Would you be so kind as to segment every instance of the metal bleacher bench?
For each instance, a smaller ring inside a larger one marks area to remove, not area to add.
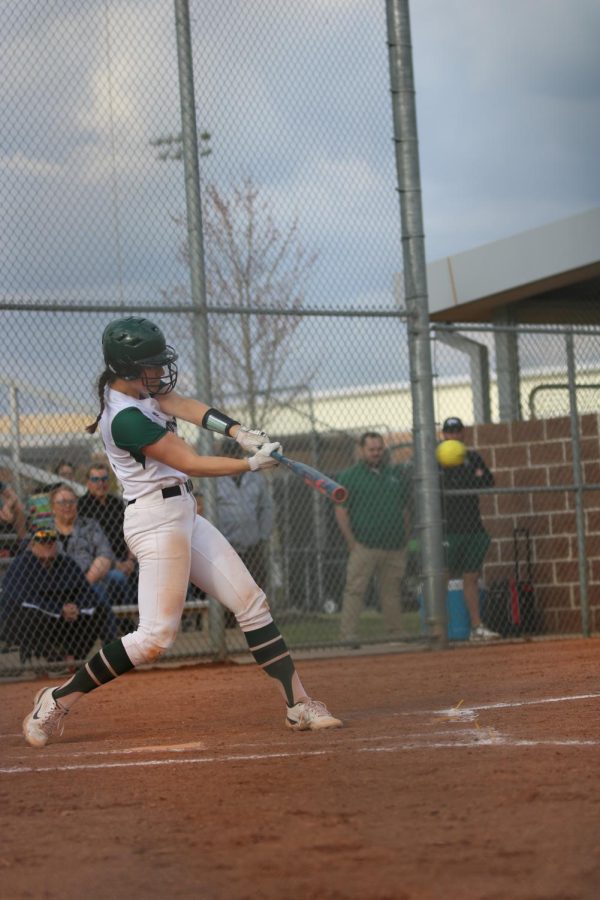
[[[182,614],[182,620],[195,616],[198,624],[198,619],[203,620],[208,616],[209,608],[209,601],[205,599],[192,599],[186,601]],[[119,619],[132,618],[137,618],[138,612],[138,606],[136,602],[131,604],[113,605],[112,609],[115,615]],[[0,595],[2,579],[5,571],[13,560],[13,557],[6,557],[0,556]],[[204,621],[200,621],[203,628],[204,626]]]
[[[182,614],[182,619],[193,614],[199,617],[203,618],[207,616],[209,611],[209,601],[204,599],[196,599],[186,601]],[[138,614],[138,606],[136,602],[135,604],[127,604],[113,605],[112,610],[117,618],[129,618]]]
[[[21,542],[21,538],[15,533],[2,531],[0,534],[0,570],[3,572],[10,564]]]

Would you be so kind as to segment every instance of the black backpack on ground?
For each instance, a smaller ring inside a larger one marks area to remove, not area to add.
[[[529,529],[524,528],[513,528],[514,554],[514,575],[507,578],[494,581],[489,586],[484,602],[483,619],[488,627],[506,637],[541,633],[543,629],[542,616],[537,606],[532,574],[531,549]],[[520,548],[525,550],[520,557]]]

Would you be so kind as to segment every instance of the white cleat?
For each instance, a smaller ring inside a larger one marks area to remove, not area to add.
[[[489,629],[481,623],[480,625],[470,631],[470,641],[474,642],[500,639],[501,635]]]
[[[33,710],[25,719],[23,723],[23,733],[26,740],[33,747],[40,748],[45,746],[50,736],[55,732],[62,734],[64,726],[64,718],[69,711],[59,705],[51,694],[56,686],[41,689],[35,696]]]
[[[307,700],[296,703],[293,707],[287,709],[287,714],[286,723],[287,727],[295,731],[308,730],[316,730],[340,727],[343,725],[342,721],[332,716],[326,707],[322,702],[314,700]]]

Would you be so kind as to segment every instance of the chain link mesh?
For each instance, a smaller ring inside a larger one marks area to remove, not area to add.
[[[193,0],[190,4],[197,113],[211,377],[211,403],[283,440],[285,453],[337,478],[356,464],[359,435],[378,432],[402,477],[412,473],[412,408],[407,334],[397,274],[401,266],[384,9],[330,2],[231,4]],[[97,413],[96,379],[101,369],[100,338],[107,321],[134,310],[153,319],[179,351],[180,391],[196,394],[203,364],[197,338],[203,315],[192,300],[174,12],[171,3],[57,0],[42,5],[28,0],[2,11],[3,151],[5,227],[1,244],[3,365],[0,386],[0,477],[4,481],[1,573],[18,571],[23,538],[57,525],[47,491],[58,482],[67,483],[59,501],[86,494],[90,465],[105,463],[101,442],[83,430]],[[482,567],[480,610],[487,626],[505,635],[581,630],[584,589],[591,627],[596,629],[600,470],[597,415],[597,333],[582,326],[573,335],[577,380],[575,394],[569,386],[566,332],[520,330],[515,337],[521,379],[511,418],[501,409],[498,330],[460,333],[488,348],[489,370],[474,370],[468,356],[444,341],[441,327],[432,329],[436,420],[459,416],[467,427],[465,443],[480,454],[496,482],[466,501],[458,499],[458,514],[492,538],[450,546],[448,508],[458,497],[447,484],[444,506],[451,598],[468,594],[463,572]],[[381,609],[381,583],[368,581],[356,635],[343,634],[342,612],[348,553],[332,504],[283,467],[267,477],[266,530],[256,551],[239,546],[266,585],[271,606],[290,647],[314,647],[420,638],[426,627],[420,594],[419,522],[411,501],[397,598],[401,628],[395,632]],[[1,674],[70,666],[110,633],[124,634],[137,620],[134,571],[124,580],[112,575],[91,596],[84,583],[68,595],[80,613],[65,617],[65,597],[24,576],[23,591],[3,589]],[[226,618],[224,636],[208,598],[191,588],[173,657],[232,654],[245,648],[241,632]],[[581,464],[573,466],[574,440],[570,415],[577,399]],[[482,405],[481,372],[489,379],[489,412]],[[199,478],[194,485],[201,507],[210,487]],[[183,424],[183,436],[197,446],[200,430]],[[377,523],[381,510],[372,504],[363,514]],[[90,530],[87,554],[101,555]],[[467,637],[473,620],[457,625],[459,637]],[[67,476],[56,471],[65,459],[73,468]],[[44,553],[53,541],[37,540]],[[120,495],[111,475],[110,495]]]

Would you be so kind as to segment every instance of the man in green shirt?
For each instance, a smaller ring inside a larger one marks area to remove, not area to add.
[[[410,530],[408,518],[412,497],[412,484],[406,467],[388,464],[382,436],[375,432],[366,432],[359,440],[359,463],[337,475],[337,480],[348,489],[348,500],[335,508],[336,520],[348,547],[349,555],[342,609],[340,640],[356,645],[358,641],[358,625],[366,591],[372,576],[376,575],[380,603],[388,635],[401,635],[400,597],[405,563],[405,548]]]

